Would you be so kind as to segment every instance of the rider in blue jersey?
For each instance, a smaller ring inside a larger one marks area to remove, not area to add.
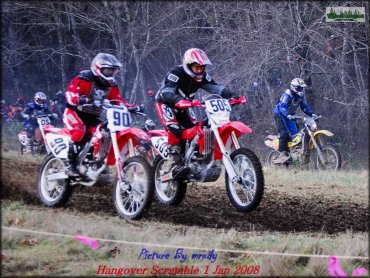
[[[304,88],[307,87],[303,79],[298,78],[294,78],[290,84],[290,89],[287,89],[280,97],[278,102],[274,108],[274,120],[278,130],[279,136],[279,149],[280,155],[272,162],[277,163],[283,163],[287,162],[290,158],[289,154],[288,143],[292,136],[293,136],[299,132],[297,124],[292,117],[295,113],[298,107],[306,114],[311,117],[312,116],[316,116],[307,102],[304,93]]]
[[[26,143],[27,143],[25,151],[26,153],[31,151],[32,146],[32,141],[35,134],[35,130],[38,126],[37,120],[34,116],[42,114],[43,115],[47,115],[52,114],[52,119],[57,118],[57,115],[52,113],[49,109],[47,103],[47,98],[44,92],[37,92],[34,97],[34,101],[27,104],[23,111],[21,113],[21,117],[25,119],[23,125],[27,134],[27,139]]]

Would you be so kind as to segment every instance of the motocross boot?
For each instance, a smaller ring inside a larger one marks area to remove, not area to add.
[[[171,170],[173,179],[176,179],[187,176],[190,172],[190,168],[187,166],[183,165],[183,159],[181,153],[181,147],[180,143],[175,145],[171,145],[170,147],[170,151],[172,158],[173,162],[171,166]]]
[[[77,145],[75,144],[71,144],[69,150],[68,154],[67,169],[67,175],[70,177],[79,177],[80,175],[79,171],[76,168],[76,161],[78,156],[78,152]]]
[[[285,163],[291,158],[288,152],[284,151],[283,151],[281,152],[280,152],[279,156],[273,160],[273,163],[277,164],[281,164]]]
[[[32,153],[32,144],[33,138],[27,138],[26,140],[25,151],[24,149],[24,154],[28,154]]]

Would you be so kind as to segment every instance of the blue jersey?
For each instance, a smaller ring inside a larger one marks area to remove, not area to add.
[[[25,118],[25,115],[30,115],[28,116],[39,114],[45,114],[43,115],[51,114],[50,109],[49,111],[48,106],[47,104],[39,105],[33,102],[29,103],[28,103],[25,108],[21,113],[22,117]],[[24,126],[29,125],[33,126],[37,126],[37,122],[34,118],[30,118],[24,121]]]
[[[308,104],[304,95],[301,97],[294,93],[289,89],[288,89],[280,96],[279,100],[274,109],[274,113],[280,116],[285,118],[289,115],[294,115],[298,107],[299,106],[302,111],[309,116],[312,116],[313,113],[311,108]]]

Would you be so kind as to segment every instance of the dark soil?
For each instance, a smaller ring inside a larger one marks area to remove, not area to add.
[[[164,207],[154,202],[145,218],[152,221],[185,225],[226,229],[233,228],[239,231],[249,231],[253,230],[261,231],[296,232],[326,232],[331,234],[351,230],[355,232],[366,232],[368,228],[367,221],[369,217],[368,208],[363,204],[353,203],[349,201],[340,201],[335,198],[318,198],[308,193],[306,197],[288,196],[276,190],[268,190],[270,185],[266,184],[266,192],[260,205],[255,211],[245,214],[237,211],[230,202],[227,196],[223,181],[219,180],[218,184],[213,187],[207,186],[189,186],[185,200],[177,207]],[[1,175],[2,187],[2,199],[21,200],[28,204],[41,205],[38,199],[36,181],[37,177],[38,165],[22,161],[7,159],[2,161],[2,171]],[[92,213],[113,216],[117,216],[112,200],[112,183],[107,183],[102,187],[79,187],[74,190],[71,198],[63,210],[76,211],[76,213]],[[104,185],[104,181],[99,184]]]

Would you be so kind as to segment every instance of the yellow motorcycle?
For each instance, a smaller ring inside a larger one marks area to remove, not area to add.
[[[310,117],[302,116],[293,116],[293,119],[302,119],[304,127],[296,134],[288,144],[290,159],[286,162],[282,164],[273,163],[274,161],[279,155],[278,147],[279,147],[279,135],[268,135],[263,143],[272,149],[267,153],[267,165],[273,168],[286,167],[292,164],[298,164],[304,167],[307,167],[311,160],[313,168],[318,171],[333,170],[340,170],[342,162],[341,155],[336,146],[327,142],[326,137],[331,137],[335,135],[327,130],[319,130],[316,121],[323,116]]]

